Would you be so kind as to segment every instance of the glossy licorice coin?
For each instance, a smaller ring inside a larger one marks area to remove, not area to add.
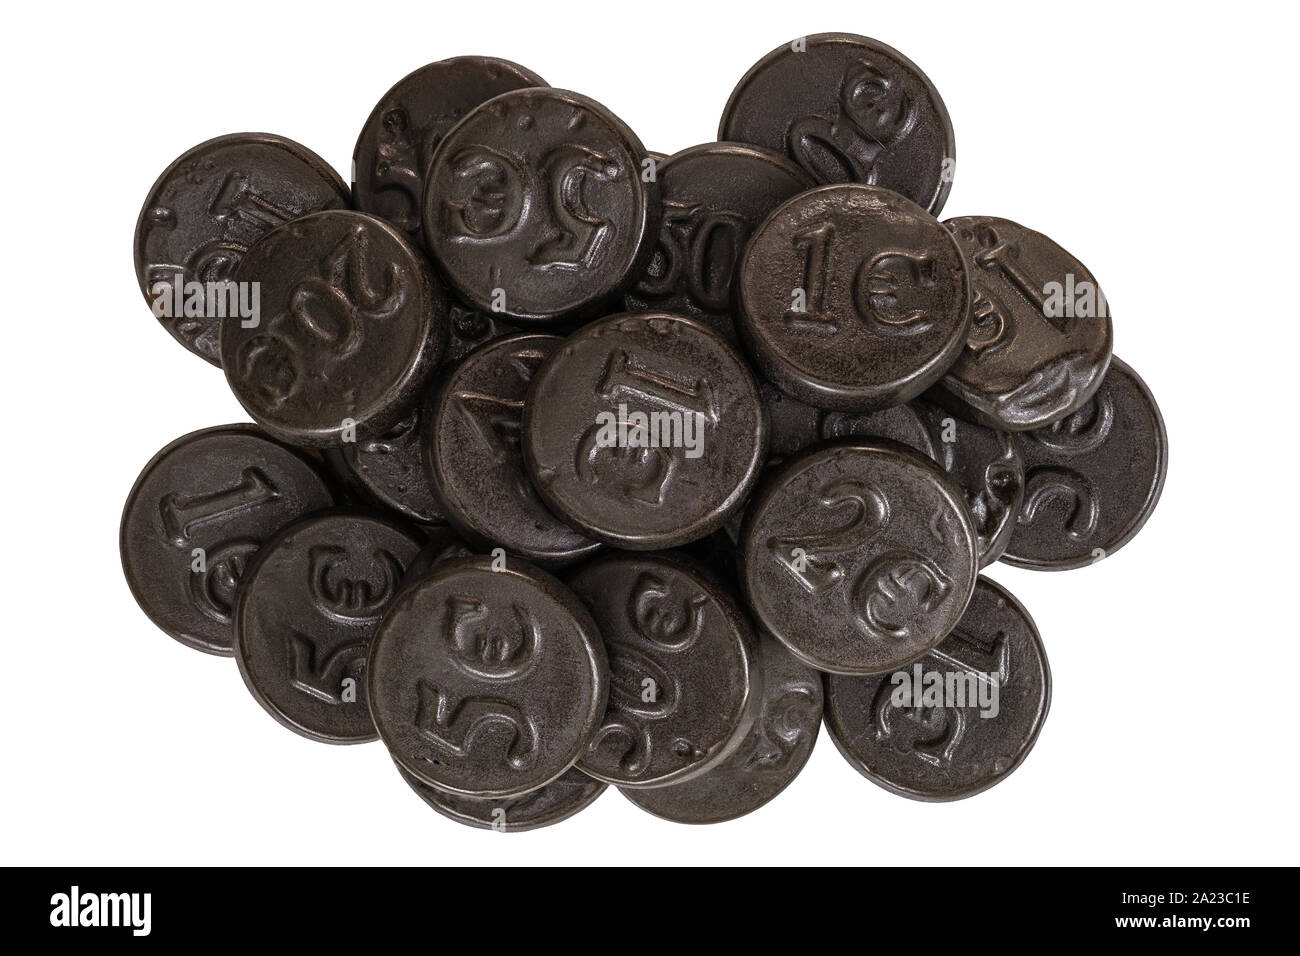
[[[744,741],[762,700],[762,689],[754,631],[739,604],[718,580],[678,553],[620,554],[596,558],[570,576],[569,585],[587,603],[606,643],[611,677],[609,707],[577,767],[596,778],[625,787],[659,787],[689,779],[721,763]]]
[[[527,334],[498,339],[477,349],[442,374],[442,381],[426,418],[425,445],[429,456],[428,467],[451,520],[474,545],[486,551],[500,545],[509,553],[549,566],[557,566],[592,553],[601,545],[552,514],[538,496],[525,471],[520,445],[520,430],[529,384],[540,366],[565,343],[555,336]]]
[[[961,622],[939,646],[912,665],[892,674],[866,677],[835,675],[826,676],[826,725],[831,738],[852,766],[873,782],[897,794],[919,800],[944,801],[968,797],[998,783],[1019,766],[1033,746],[1047,714],[1051,695],[1050,671],[1038,632],[1028,613],[1012,595],[990,579],[980,577]]]
[[[508,92],[478,107],[448,133],[435,152],[423,197],[425,244],[466,303],[485,312],[498,312],[522,322],[546,322],[574,314],[592,314],[612,302],[633,282],[650,255],[658,232],[659,203],[657,183],[644,181],[641,168],[647,152],[631,130],[603,106],[579,94],[547,88]]]
[[[1010,433],[966,421],[923,399],[917,399],[909,406],[921,417],[933,438],[934,458],[964,495],[976,532],[980,567],[985,567],[1001,557],[1010,541],[1021,506],[1024,489],[1024,472],[1015,441]]]
[[[608,785],[589,776],[576,769],[570,769],[554,781],[540,788],[518,796],[504,799],[481,799],[447,793],[423,783],[399,765],[398,769],[406,783],[430,807],[449,819],[473,827],[508,833],[542,828],[566,820],[587,807],[606,790]]]
[[[422,437],[427,432],[423,426],[426,409],[418,401],[397,424],[379,436],[341,443],[337,449],[327,449],[326,457],[349,485],[367,500],[375,502],[405,519],[430,524],[446,522],[446,510],[427,471]]]
[[[1014,435],[1024,468],[1024,498],[1003,561],[1017,566],[1042,570],[1063,570],[1091,564],[1115,552],[1136,535],[1154,510],[1163,488],[1168,458],[1168,442],[1162,417],[1151,391],[1132,369],[1116,357],[1098,391],[1082,408],[1052,426]]]
[[[741,340],[767,377],[789,395],[819,407],[850,412],[868,411],[908,401],[936,382],[955,360],[966,342],[970,321],[970,289],[967,265],[953,237],[933,218],[909,200],[879,187],[848,184],[821,187],[798,195],[777,208],[756,230],[743,257],[738,278],[736,323]]]
[[[711,143],[680,151],[658,166],[663,212],[655,253],[624,300],[628,311],[660,311],[697,318],[734,343],[736,339],[730,313],[734,277],[744,246],[755,227],[779,204],[814,185],[807,175],[785,157],[771,151],[740,143]]]
[[[765,458],[767,429],[756,383],[740,356],[717,334],[692,320],[655,313],[622,314],[586,326],[568,338],[536,374],[524,410],[523,436],[526,465],[541,497],[557,514],[601,541],[632,550],[651,550],[679,545],[702,537],[721,526],[744,502]]]
[[[414,245],[423,245],[421,206],[424,181],[437,145],[456,123],[476,107],[499,94],[519,89],[547,85],[541,77],[516,63],[491,57],[465,56],[430,63],[405,76],[383,96],[364,124],[353,153],[353,196],[357,209],[382,217],[402,230]]]
[[[874,39],[850,34],[821,34],[799,39],[766,55],[742,78],[725,107],[718,139],[749,142],[788,154],[820,184],[851,181],[883,186],[904,195],[935,215],[941,210],[950,188],[956,158],[952,123],[937,90],[917,66],[897,51]]]
[[[901,404],[872,412],[860,413],[828,412],[821,418],[820,429],[822,437],[829,440],[855,437],[864,438],[882,438],[897,442],[915,450],[928,458],[937,460],[935,439],[922,416],[912,404]]]
[[[143,469],[127,499],[120,526],[121,559],[128,584],[141,608],[161,629],[188,646],[214,654],[230,656],[234,637],[232,615],[239,583],[256,550],[280,528],[308,514],[334,506],[336,499],[320,469],[304,455],[279,443],[253,425],[230,425],[193,432],[164,447]]]
[[[1050,424],[1080,408],[1101,384],[1112,354],[1112,326],[1106,301],[1091,273],[1079,261],[1046,236],[1009,221],[990,217],[961,217],[945,222],[970,262],[974,300],[969,338],[961,355],[928,396],[966,418],[1003,430],[1027,430]]]
[[[254,420],[281,439],[304,445],[337,447],[346,441],[378,438],[399,423],[413,405],[444,350],[447,338],[447,300],[422,256],[389,224],[365,214],[341,210],[316,213],[275,229],[257,242],[241,260],[235,280],[260,283],[261,317],[256,323],[226,321],[221,332],[222,363],[233,392]]]
[[[516,558],[496,572],[490,557],[449,560],[401,592],[385,614],[372,645],[367,673],[372,714],[380,734],[397,763],[425,784],[466,796],[502,798],[528,793],[558,778],[576,762],[604,717],[609,690],[609,670],[602,638],[583,603],[553,577]]]
[[[912,661],[939,643],[962,615],[976,579],[976,536],[963,496],[932,463],[900,445],[866,438],[818,447],[785,463],[766,478],[748,509],[739,546],[742,584],[757,620],[804,662],[822,671],[856,674],[882,673]]]
[[[250,290],[218,285],[233,280],[239,261],[255,241],[278,225],[319,210],[348,207],[349,191],[337,173],[315,153],[285,137],[262,133],[237,133],[209,140],[184,153],[163,172],[147,196],[136,227],[134,249],[137,279],[156,316],[179,342],[214,365],[220,365],[219,334],[222,323],[247,318],[254,304]]]
[[[976,530],[981,568],[996,561],[1006,549],[1023,494],[1023,471],[1011,435],[957,418],[944,409],[920,398],[908,403],[869,413],[856,414],[828,412],[821,421],[822,436],[828,439],[854,436],[883,438],[899,442],[935,460],[964,494]]]
[[[722,822],[750,813],[772,800],[790,784],[807,762],[817,738],[823,711],[823,689],[821,675],[796,659],[776,640],[763,634],[758,648],[763,687],[761,708],[745,741],[731,756],[714,768],[686,782],[650,789],[623,789],[623,793],[635,804],[654,814],[676,822],[700,824]]]
[[[408,565],[420,549],[421,541],[413,532],[388,521],[337,512],[306,518],[282,530],[260,549],[241,586],[235,612],[235,655],[242,677],[253,696],[278,722],[309,739],[338,744],[366,742],[377,738],[369,710],[364,675],[370,642],[382,615],[397,593]]]

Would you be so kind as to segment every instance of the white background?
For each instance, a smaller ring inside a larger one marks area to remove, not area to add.
[[[78,13],[25,3],[6,10],[3,268],[4,533],[0,733],[0,862],[54,864],[431,863],[1298,863],[1295,804],[1298,677],[1295,569],[1297,284],[1294,26],[1241,2],[1198,13],[1193,5],[896,3],[707,4],[673,2],[563,5],[493,1],[469,4],[315,4],[93,5]],[[1093,567],[1056,575],[992,568],[1037,618],[1055,679],[1052,709],[1036,748],[1017,772],[989,792],[951,805],[917,804],[880,790],[847,766],[824,733],[803,775],[774,803],[740,821],[704,828],[673,825],[644,814],[612,790],[576,818],[548,830],[506,836],[464,828],[429,811],[398,778],[380,744],[335,749],[284,731],[248,695],[232,661],[192,652],[155,629],[133,603],[116,556],[119,511],[139,469],[167,441],[199,427],[246,419],[217,370],[184,351],[159,327],[137,289],[130,250],[137,211],[156,175],[186,148],[219,133],[266,129],[305,143],[347,176],[358,127],[390,84],[427,61],[468,53],[505,56],[603,102],[663,153],[711,140],[731,87],[757,58],[796,36],[831,30],[865,33],[893,45],[922,66],[944,96],[956,130],[958,165],[945,216],[991,213],[1053,235],[1101,278],[1115,319],[1116,352],[1142,374],[1163,407],[1172,451],[1166,490],[1152,521],[1125,550]]]

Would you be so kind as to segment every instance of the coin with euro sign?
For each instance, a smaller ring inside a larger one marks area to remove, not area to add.
[[[1010,591],[979,573],[996,562],[1034,570],[1083,569],[1126,549],[1157,508],[1170,458],[1164,417],[1145,381],[1114,355],[1110,307],[1092,271],[1054,239],[1003,217],[967,214],[939,222],[956,170],[953,124],[935,85],[909,57],[878,40],[847,32],[802,35],[759,59],[731,90],[714,141],[651,152],[621,116],[588,94],[558,89],[516,61],[481,54],[410,63],[374,85],[352,158],[351,190],[323,158],[282,135],[236,132],[163,156],[135,226],[135,278],[156,320],[187,349],[222,367],[228,388],[254,422],[201,429],[170,442],[136,476],[122,515],[119,542],[126,583],[149,620],[180,644],[234,660],[251,697],[281,726],[318,743],[381,741],[408,789],[414,843],[448,822],[499,834],[531,831],[575,818],[612,785],[658,823],[711,824],[749,817],[792,788],[815,801],[812,779],[794,787],[823,725],[848,764],[886,791],[920,801],[949,801],[982,793],[1025,763],[1049,711],[1052,679],[1036,624]]]
[[[802,661],[820,671],[850,674],[880,674],[918,658],[945,637],[963,613],[976,579],[977,539],[964,496],[935,465],[912,450],[888,441],[850,440],[821,447],[786,462],[765,479],[747,512],[739,546],[741,580],[751,608],[761,625]]]

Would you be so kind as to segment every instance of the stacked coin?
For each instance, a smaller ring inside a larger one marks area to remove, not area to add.
[[[741,80],[724,109],[717,141],[662,157],[605,107],[508,61],[469,56],[432,63],[401,80],[377,104],[357,139],[351,189],[312,151],[274,134],[231,134],[200,144],[168,166],[145,201],[134,238],[138,281],[157,319],[186,347],[218,366],[254,423],[202,429],[168,444],[146,467],[130,493],[120,529],[124,573],[141,607],[167,633],[197,650],[234,657],[251,694],[284,727],[328,744],[383,740],[402,778],[436,811],[469,825],[517,832],[567,819],[613,784],[649,813],[691,824],[735,819],[773,799],[806,764],[823,721],[848,762],[879,786],[922,801],[963,798],[997,783],[1025,759],[1048,711],[1051,675],[1034,621],[1010,592],[978,572],[996,561],[1045,570],[1082,567],[1112,554],[1140,529],[1159,498],[1167,457],[1162,417],[1142,380],[1113,354],[1108,304],[1088,268],[1046,236],[995,216],[940,220],[956,157],[950,120],[934,85],[898,51],[859,35],[805,36],[765,56]]]

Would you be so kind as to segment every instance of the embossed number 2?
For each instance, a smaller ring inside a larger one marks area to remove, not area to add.
[[[831,559],[832,555],[860,547],[867,539],[887,525],[889,518],[888,502],[878,491],[858,479],[846,477],[829,482],[819,491],[819,503],[823,509],[840,510],[847,506],[847,520],[832,529],[804,535],[773,536],[766,543],[773,558],[813,595],[821,596],[841,583],[845,573],[843,567]]]
[[[536,186],[528,187],[532,192],[544,193],[545,202],[528,202],[524,184],[533,178],[517,162],[499,151],[483,146],[469,148],[456,157],[454,175],[472,186],[469,197],[462,201],[447,200],[444,204],[445,223],[454,241],[488,241],[515,234],[528,218],[541,220],[534,227],[541,238],[527,251],[527,263],[540,268],[590,269],[611,233],[610,222],[588,207],[585,195],[588,179],[611,183],[624,175],[624,169],[609,156],[579,144],[564,144],[548,152],[537,165]]]
[[[540,169],[547,182],[550,213],[556,231],[541,242],[529,253],[528,260],[531,264],[543,267],[572,268],[590,268],[610,230],[609,222],[587,208],[584,196],[584,185],[588,177],[609,181],[617,178],[619,170],[606,155],[577,144],[566,144],[555,149],[544,158]]]

